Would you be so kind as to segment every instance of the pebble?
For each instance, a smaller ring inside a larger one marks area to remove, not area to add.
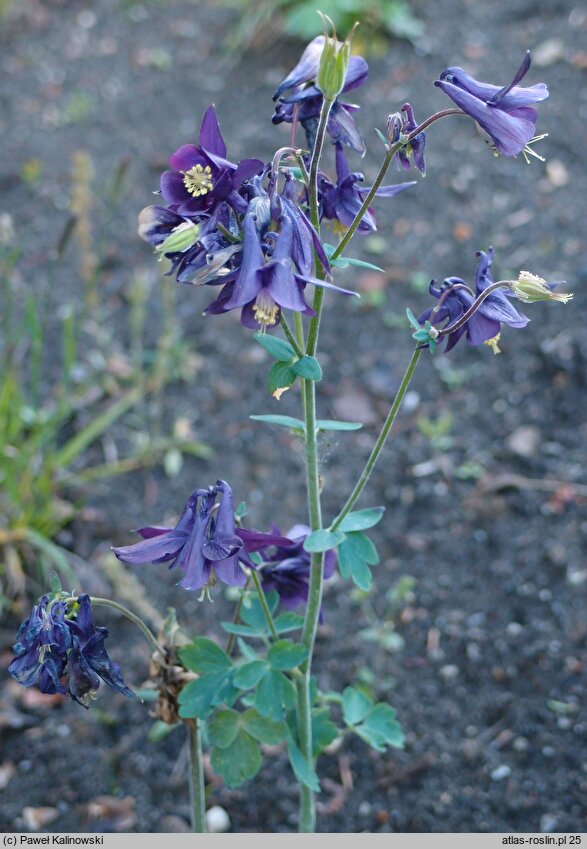
[[[554,814],[546,813],[541,816],[540,821],[540,832],[545,833],[555,832],[557,825],[557,818]]]
[[[447,681],[451,681],[457,678],[459,674],[459,667],[453,664],[449,664],[444,666],[439,670],[439,674]]]
[[[227,832],[230,827],[230,819],[228,814],[225,809],[219,806],[213,806],[206,812],[206,824],[208,832],[213,833],[220,833]]]
[[[528,425],[519,427],[510,434],[506,441],[508,448],[515,454],[521,457],[528,458],[532,457],[539,448],[541,440],[541,435],[539,429],[534,426]]]
[[[493,781],[500,781],[510,776],[512,771],[508,765],[502,764],[496,768],[491,772],[490,776]]]

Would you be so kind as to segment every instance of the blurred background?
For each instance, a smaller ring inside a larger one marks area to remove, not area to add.
[[[451,104],[432,83],[446,66],[460,65],[479,79],[501,85],[510,81],[528,47],[534,56],[527,84],[546,81],[552,94],[538,110],[544,162],[494,158],[471,122],[440,122],[427,133],[427,177],[397,198],[375,204],[379,232],[354,241],[352,253],[387,269],[385,274],[347,269],[337,279],[363,294],[359,303],[329,302],[323,330],[320,416],[366,422],[361,434],[329,434],[321,444],[326,517],[332,516],[360,471],[411,352],[404,307],[419,313],[429,304],[428,280],[473,276],[477,250],[496,247],[495,271],[503,278],[525,268],[549,280],[565,280],[576,298],[566,307],[536,304],[525,332],[504,331],[501,356],[465,346],[422,362],[392,440],[361,504],[388,507],[376,539],[381,555],[374,591],[363,594],[340,579],[329,582],[315,668],[323,688],[341,688],[355,681],[394,704],[407,734],[406,751],[380,755],[355,741],[324,757],[320,828],[326,831],[585,831],[585,663],[585,502],[585,283],[587,14],[579,3],[518,1],[490,4],[463,0],[363,2],[321,2],[343,35],[358,17],[362,21],[353,46],[370,61],[370,80],[353,94],[368,153],[349,161],[371,183],[383,154],[374,129],[409,99],[419,119]],[[321,26],[312,1],[205,3],[186,0],[0,0],[0,294],[0,659],[0,781],[3,830],[179,831],[189,821],[182,734],[163,736],[144,705],[125,703],[109,691],[88,714],[76,705],[19,688],[4,675],[16,626],[57,569],[66,587],[126,600],[157,626],[166,607],[173,604],[194,633],[214,635],[230,607],[219,590],[212,606],[179,591],[164,567],[123,568],[110,556],[109,545],[131,543],[130,528],[174,518],[191,490],[225,478],[248,507],[247,524],[265,530],[305,521],[302,451],[292,434],[248,421],[252,413],[299,414],[297,389],[277,403],[267,392],[268,358],[233,315],[201,317],[210,293],[176,285],[136,234],[136,214],[150,203],[171,152],[196,140],[203,111],[215,102],[230,158],[269,157],[290,138],[288,129],[271,125],[272,93]],[[229,792],[209,773],[210,804],[223,805],[235,831],[294,830],[297,800],[283,753],[273,751],[253,785]],[[148,650],[128,625],[109,617],[112,652],[135,687],[146,677]],[[387,183],[407,179],[392,170]]]

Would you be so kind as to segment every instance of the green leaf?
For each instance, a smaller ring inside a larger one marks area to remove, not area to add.
[[[51,569],[50,576],[50,586],[51,592],[56,594],[61,593],[63,589],[61,580],[57,572]]]
[[[213,769],[224,781],[229,788],[235,788],[240,786],[246,781],[254,777],[261,767],[262,759],[258,743],[244,729],[240,729],[231,745],[225,748],[215,748],[212,753],[211,762]]]
[[[333,742],[338,736],[339,732],[335,724],[331,721],[328,708],[326,707],[312,711],[312,730],[313,752],[314,757],[318,756],[320,752]]]
[[[295,382],[297,376],[295,372],[290,366],[285,363],[280,362],[276,362],[271,369],[269,375],[269,389],[272,395],[279,389],[288,388]]]
[[[305,433],[305,423],[301,420],[290,416],[280,415],[251,415],[248,417],[252,420],[275,425],[295,430],[299,430]]]
[[[280,672],[276,670],[269,670],[260,682],[257,688],[255,700],[255,705],[258,711],[262,716],[279,721],[283,719],[286,713],[294,707],[296,702],[296,696],[294,684]]]
[[[419,332],[422,328],[422,327],[414,315],[410,308],[406,308],[406,315],[411,325]]]
[[[359,267],[379,271],[384,273],[384,269],[366,261],[361,260],[344,256],[338,256],[334,261],[331,258],[336,249],[331,245],[326,243],[323,245],[326,254],[332,266],[343,269],[349,266]]]
[[[221,622],[221,627],[227,632],[238,636],[251,637],[259,636],[258,632],[254,629],[246,625],[237,624],[230,622]]]
[[[339,529],[344,532],[350,532],[361,531],[372,527],[378,524],[382,517],[386,507],[374,507],[352,512],[347,515],[339,525]]]
[[[379,751],[384,751],[386,747],[403,748],[405,739],[401,726],[397,720],[395,711],[390,705],[381,703],[376,705],[366,717],[362,724],[354,727],[354,731],[371,746]]]
[[[280,614],[273,622],[278,633],[285,633],[303,628],[304,617],[291,611]]]
[[[266,717],[262,717],[256,709],[252,708],[245,711],[242,715],[242,723],[247,732],[251,734],[256,740],[269,745],[277,745],[288,737],[289,731],[286,723],[272,720]]]
[[[266,661],[262,660],[253,660],[244,664],[237,669],[233,677],[233,684],[240,689],[248,689],[256,686],[257,684],[265,674],[268,668]]]
[[[322,378],[322,370],[319,361],[314,357],[308,356],[304,356],[291,365],[293,370],[300,377],[314,381],[320,381]]]
[[[374,128],[376,133],[386,148],[388,148],[389,144],[389,140],[388,139],[384,134],[384,133],[377,128]]]
[[[295,775],[299,782],[308,787],[315,792],[320,792],[321,788],[313,765],[308,762],[294,741],[291,738],[288,742],[288,754],[291,765]]]
[[[353,687],[347,687],[343,692],[343,717],[347,725],[355,725],[363,720],[373,706],[373,701],[365,692]]]
[[[306,647],[290,640],[285,639],[276,641],[269,650],[268,655],[268,660],[272,668],[278,670],[283,671],[293,669],[307,659],[308,651]]]
[[[242,607],[241,612],[241,618],[245,624],[252,628],[257,635],[264,635],[268,633],[268,626],[263,609],[257,595],[248,594]],[[279,595],[274,589],[266,594],[266,600],[271,613],[273,614],[279,602]]]
[[[362,533],[358,532],[352,532],[347,534],[345,539],[338,547],[339,570],[342,577],[347,581],[350,577],[361,590],[369,591],[372,581],[372,575],[368,564],[374,565],[380,561],[375,547],[371,540]]]
[[[296,354],[294,349],[286,340],[263,333],[256,333],[253,337],[277,362],[288,362],[295,358]]]
[[[361,429],[363,427],[362,423],[357,423],[332,420],[316,420],[316,427],[318,431],[353,431]]]
[[[239,730],[239,720],[240,716],[238,712],[228,708],[217,710],[207,723],[207,731],[209,740],[211,744],[223,749],[231,745],[234,741]]]
[[[304,543],[304,549],[308,552],[322,552],[327,551],[343,543],[345,536],[343,532],[339,531],[318,530],[309,534]]]
[[[231,667],[232,663],[228,655],[213,641],[204,637],[200,637],[195,639],[192,643],[180,649],[178,653],[181,661],[186,668],[191,671],[201,673],[213,672],[223,669],[227,669]]]
[[[197,679],[188,683],[180,692],[178,700],[180,706],[179,715],[183,718],[195,718],[206,719],[213,708],[218,704],[229,699],[232,689],[229,673],[225,670],[204,675]]]

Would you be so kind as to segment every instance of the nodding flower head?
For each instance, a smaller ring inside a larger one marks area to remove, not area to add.
[[[94,625],[90,596],[84,594],[74,599],[63,600],[62,593],[44,595],[33,609],[30,617],[21,625],[13,649],[15,657],[7,670],[17,682],[27,687],[37,685],[43,694],[68,694],[77,702],[85,707],[95,695],[102,681],[125,696],[133,697],[134,693],[125,685],[120,672],[120,668],[108,655],[104,646],[104,641],[109,633],[106,628]]]
[[[443,71],[435,84],[443,90],[456,104],[465,113],[472,117],[491,138],[496,152],[508,156],[515,156],[522,152],[528,162],[529,155],[541,159],[531,147],[533,142],[545,136],[535,137],[537,112],[533,105],[548,98],[548,90],[544,82],[528,87],[518,85],[530,69],[531,59],[528,50],[520,67],[511,82],[503,87],[480,82],[468,74],[460,67],[450,67]]]

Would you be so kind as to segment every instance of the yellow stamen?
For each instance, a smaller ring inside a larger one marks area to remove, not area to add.
[[[197,164],[187,171],[180,171],[184,176],[183,182],[186,189],[189,193],[195,197],[202,196],[213,190],[213,186],[211,169],[208,165],[203,168],[201,164]]]
[[[494,337],[485,341],[484,344],[492,348],[494,354],[498,354],[501,353],[498,343],[500,339],[500,332]]]
[[[264,328],[267,326],[272,326],[276,324],[279,313],[279,307],[269,293],[265,290],[261,290],[258,295],[253,306],[253,311],[256,321]]]
[[[202,590],[198,600],[200,602],[206,599],[212,603],[214,603],[210,593],[210,588],[216,585],[218,580],[212,567],[211,569],[209,578],[207,583]]]

